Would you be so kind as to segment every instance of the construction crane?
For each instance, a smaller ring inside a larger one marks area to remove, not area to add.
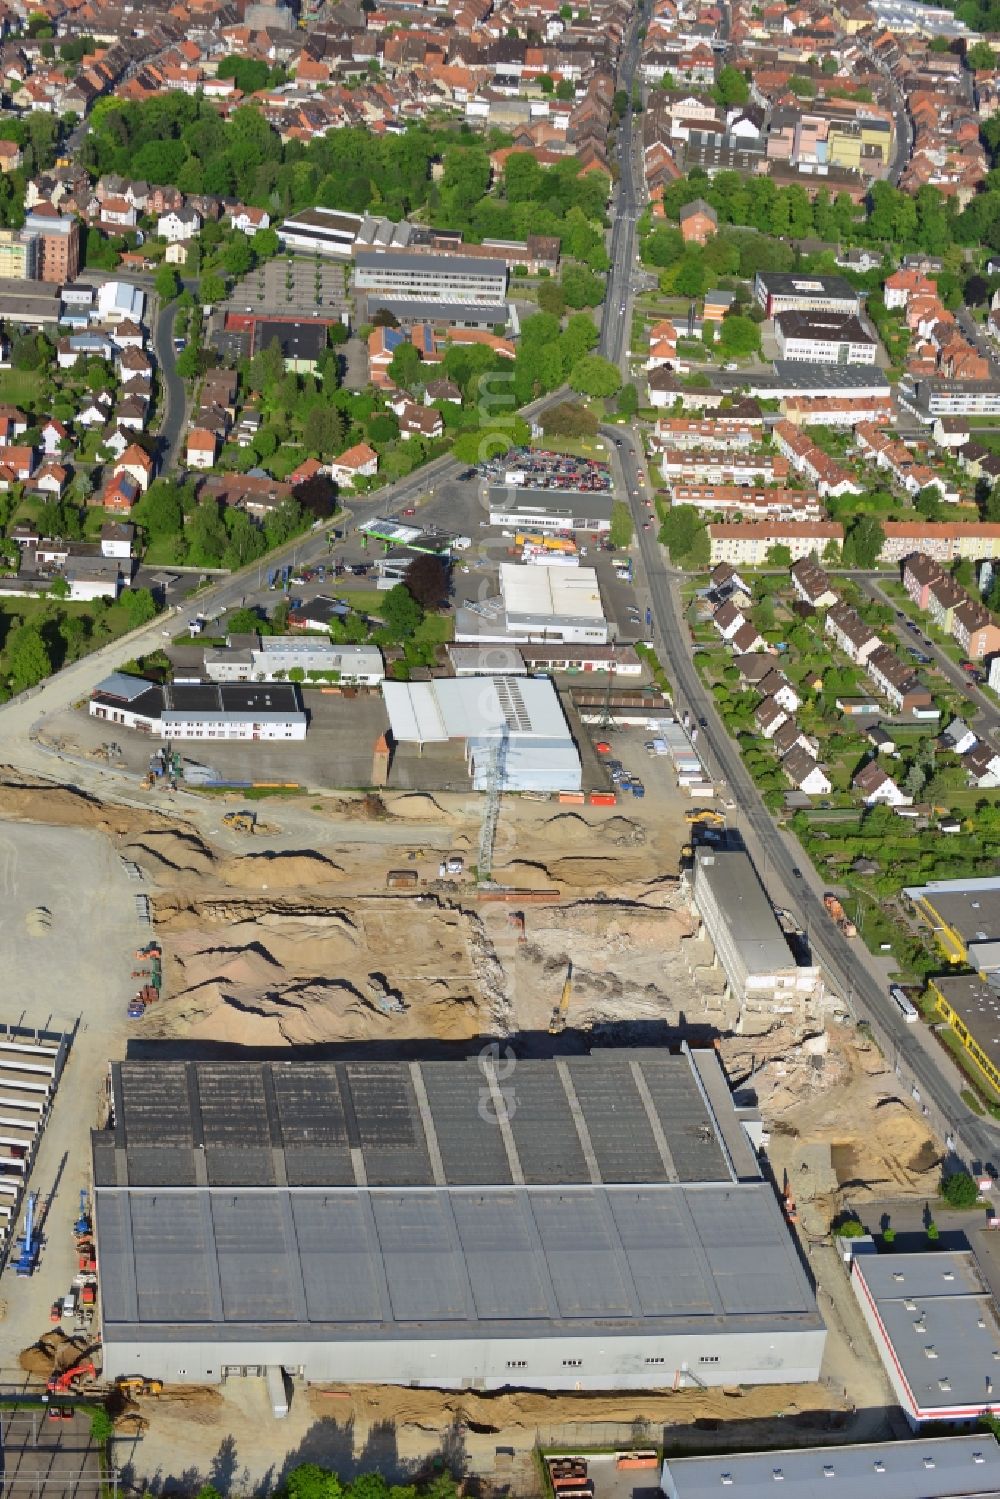
[[[504,722],[499,738],[493,741],[490,748],[487,775],[487,787],[481,826],[477,870],[478,884],[483,885],[492,884],[492,864],[496,832],[499,816],[501,792],[504,778],[508,741],[508,728]]]
[[[560,999],[553,1011],[548,1028],[549,1034],[554,1035],[562,1033],[565,1029],[567,1013],[572,992],[572,984],[573,966],[571,960],[567,967],[567,971]]]
[[[38,1195],[36,1191],[28,1196],[25,1217],[23,1236],[16,1241],[19,1253],[15,1263],[15,1272],[17,1276],[30,1277],[37,1267],[39,1252],[38,1232],[35,1217],[38,1199]]]
[[[87,1192],[85,1188],[80,1188],[80,1201],[79,1216],[74,1225],[74,1233],[78,1236],[90,1235],[91,1227],[91,1222],[89,1213]]]

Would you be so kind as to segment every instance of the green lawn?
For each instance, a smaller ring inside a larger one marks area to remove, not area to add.
[[[15,404],[30,403],[39,393],[44,383],[44,375],[39,371],[25,371],[10,369],[0,371],[0,402]]]
[[[536,440],[532,440],[531,447],[538,449],[562,453],[591,460],[607,461],[607,449],[605,443],[599,438],[565,436],[553,433],[545,435]]]

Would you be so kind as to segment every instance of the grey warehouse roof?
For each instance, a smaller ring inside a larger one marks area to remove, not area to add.
[[[91,1135],[105,1333],[118,1340],[184,1341],[194,1326],[219,1338],[364,1339],[575,1334],[696,1330],[814,1330],[823,1326],[772,1188],[761,1179],[714,1055],[616,1051],[555,1061],[517,1061],[509,1078],[480,1059],[432,1062],[113,1063],[114,1128]],[[507,1109],[495,1117],[501,1088]]]
[[[725,1484],[737,1499],[772,1499],[780,1473],[782,1499],[812,1499],[821,1492],[837,1499],[950,1499],[957,1495],[977,1495],[988,1499],[1000,1490],[1000,1448],[988,1433],[846,1446],[834,1446],[672,1459],[664,1464],[663,1492],[672,1499],[716,1499]]]
[[[413,270],[424,274],[477,276],[485,278],[505,278],[508,271],[504,259],[428,253],[418,250],[392,250],[386,251],[359,249],[354,257],[357,269]]]

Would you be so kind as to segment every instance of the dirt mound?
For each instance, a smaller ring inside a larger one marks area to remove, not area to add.
[[[207,875],[214,868],[214,858],[210,850],[197,833],[177,828],[155,829],[145,830],[125,845],[124,852],[138,864],[146,868],[156,876],[161,875],[169,879],[179,874],[192,875]]]
[[[454,816],[433,795],[423,792],[412,792],[384,798],[386,809],[392,817],[407,820],[438,821],[451,821]]]
[[[426,898],[401,921],[398,900],[376,897],[333,904],[325,901],[248,897],[243,899],[157,900],[157,929],[165,943],[167,996],[151,1009],[142,1023],[144,1035],[192,1038],[255,1046],[307,1045],[390,1036],[405,1039],[426,1035],[463,1039],[478,1034],[485,1024],[484,1005],[495,1011],[502,1007],[502,973],[497,979],[495,957],[476,916]]]
[[[61,1328],[57,1327],[45,1333],[34,1344],[18,1354],[18,1365],[29,1374],[47,1377],[55,1370],[60,1371],[72,1366],[84,1351],[86,1345],[83,1340],[70,1338]]]
[[[343,874],[342,867],[317,852],[253,852],[224,861],[217,871],[228,885],[238,889],[271,890],[310,889],[337,881]]]
[[[645,828],[626,817],[617,815],[591,822],[576,812],[563,812],[548,818],[543,825],[546,836],[567,843],[602,841],[620,847],[640,847],[647,841]]]

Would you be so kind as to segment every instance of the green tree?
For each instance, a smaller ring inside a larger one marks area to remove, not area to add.
[[[708,281],[704,261],[700,252],[694,253],[689,252],[685,256],[678,269],[674,278],[674,288],[681,295],[698,298],[704,294]]]
[[[885,533],[881,524],[877,517],[872,515],[860,515],[855,517],[848,523],[843,548],[844,566],[868,570],[875,567],[885,542]]]
[[[974,71],[993,71],[997,65],[996,56],[989,44],[984,41],[978,41],[966,50],[966,60],[968,67]]]
[[[631,545],[634,535],[634,524],[631,512],[627,504],[616,499],[613,504],[611,513],[609,539],[613,547],[617,550],[626,548]]]
[[[160,538],[179,534],[183,528],[184,519],[183,508],[179,492],[171,481],[160,479],[155,481],[137,503],[133,512],[133,519],[146,531],[150,538]]]
[[[389,366],[389,374],[394,384],[407,390],[411,390],[424,379],[422,358],[415,346],[407,340],[395,350]]]
[[[114,1423],[107,1410],[102,1406],[98,1406],[90,1414],[90,1427],[91,1437],[95,1445],[102,1448],[109,1442],[114,1434]]]
[[[226,287],[224,279],[217,272],[206,272],[201,276],[199,284],[199,296],[202,304],[209,305],[220,301],[225,297]]]
[[[570,102],[575,99],[575,86],[571,79],[561,79],[556,88],[556,96],[560,101]]]
[[[777,568],[786,568],[790,567],[792,560],[790,548],[786,545],[778,543],[770,547],[767,553],[766,560],[768,565]]]
[[[242,607],[227,613],[225,620],[226,635],[260,634],[263,622],[257,610],[247,607]]]
[[[671,506],[660,530],[659,539],[668,549],[674,564],[696,566],[707,564],[710,552],[710,544],[707,529],[697,509],[689,505]]]
[[[9,638],[4,653],[7,676],[12,694],[17,694],[35,685],[49,674],[52,668],[50,655],[40,632],[34,625],[23,623],[14,629]]]
[[[411,638],[423,619],[423,609],[406,587],[402,583],[387,592],[379,611],[388,630],[395,640],[404,640]]]
[[[589,354],[578,360],[570,372],[569,381],[572,388],[583,394],[593,397],[607,397],[616,394],[622,384],[619,368],[598,354]]]
[[[540,74],[536,81],[542,93],[550,96],[554,90],[554,80],[549,74]]]
[[[976,1182],[967,1172],[957,1171],[942,1176],[941,1195],[948,1204],[955,1208],[970,1208],[977,1202],[979,1194]]]
[[[222,557],[222,565],[231,570],[238,570],[262,555],[268,547],[262,531],[243,510],[228,506],[223,519],[228,538]]]
[[[47,592],[48,596],[52,598],[63,600],[69,597],[71,591],[69,582],[63,575],[57,574],[50,583]]]
[[[761,342],[759,326],[748,317],[736,314],[731,314],[723,319],[720,331],[720,348],[727,356],[746,357],[759,351]]]
[[[162,264],[156,273],[154,284],[156,292],[162,303],[166,303],[173,300],[179,293],[181,289],[181,282],[176,268],[168,264]]]
[[[223,252],[222,261],[227,273],[236,278],[243,276],[252,268],[254,256],[250,241],[243,231],[234,231],[233,235]]]
[[[544,312],[561,319],[566,309],[566,297],[563,289],[557,281],[549,280],[543,282],[538,286],[537,295],[538,307]]]
[[[448,572],[443,562],[436,557],[426,554],[414,557],[407,569],[404,581],[406,588],[423,610],[436,609],[448,598]]]
[[[745,76],[732,66],[727,64],[720,68],[713,91],[716,100],[721,106],[743,105],[748,102],[750,95],[749,85]]]
[[[629,419],[634,418],[638,409],[638,394],[634,382],[626,382],[618,393],[618,410],[619,414]]]
[[[149,622],[158,612],[156,603],[149,588],[125,588],[118,599],[124,609],[128,618],[128,626],[130,630]]]
[[[228,541],[226,529],[222,519],[217,501],[206,497],[198,505],[188,522],[186,528],[190,560],[197,566],[219,566]]]
[[[292,1470],[285,1481],[284,1488],[287,1499],[343,1499],[343,1487],[338,1477],[315,1464],[306,1464]]]

